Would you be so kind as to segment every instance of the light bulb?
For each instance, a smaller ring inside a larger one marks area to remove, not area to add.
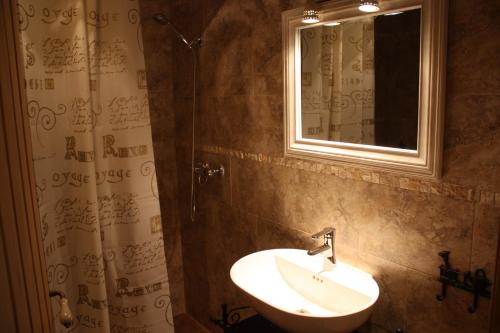
[[[393,16],[398,15],[404,13],[400,11],[398,12],[393,12],[384,14],[384,16]]]
[[[309,24],[316,23],[320,21],[319,18],[318,11],[313,9],[307,9],[309,10],[304,10],[302,18],[302,22],[305,23]]]
[[[367,12],[374,12],[379,11],[379,9],[378,0],[361,0],[358,8],[360,11]]]

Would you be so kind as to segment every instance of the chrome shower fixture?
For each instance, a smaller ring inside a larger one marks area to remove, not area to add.
[[[208,183],[208,179],[217,176],[217,175],[224,176],[225,172],[223,165],[219,165],[219,166],[214,168],[209,165],[211,164],[204,162],[199,162],[194,169],[194,174],[196,175],[199,185]]]
[[[195,157],[195,121],[197,93],[196,94],[197,62],[197,51],[202,42],[201,38],[196,38],[190,41],[188,41],[185,37],[168,19],[163,13],[156,13],[153,17],[156,22],[164,25],[168,25],[177,36],[191,51],[193,62],[193,87],[192,85],[193,92],[192,114],[191,157],[191,176],[190,215],[191,222],[195,220],[196,204],[196,198],[194,182],[195,174],[195,167],[194,163]]]
[[[174,33],[178,36],[178,37],[188,48],[192,49],[195,47],[199,47],[201,44],[201,38],[196,38],[190,41],[188,41],[184,35],[176,28],[164,14],[160,13],[153,15],[153,19],[157,22],[163,25],[169,25]]]

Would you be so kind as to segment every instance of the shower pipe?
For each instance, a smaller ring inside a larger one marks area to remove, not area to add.
[[[182,42],[191,50],[193,58],[193,94],[192,117],[192,129],[191,162],[191,182],[190,205],[190,217],[191,221],[195,220],[196,205],[194,184],[195,170],[194,162],[195,148],[195,123],[196,101],[196,92],[197,62],[196,51],[201,45],[201,38],[196,38],[190,41],[188,41],[185,37],[170,21],[163,13],[158,13],[153,16],[155,21],[163,25],[168,25],[171,29]]]

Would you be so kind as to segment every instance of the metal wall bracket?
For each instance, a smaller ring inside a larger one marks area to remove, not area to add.
[[[241,315],[240,315],[239,311],[251,308],[248,306],[237,307],[229,310],[227,304],[221,304],[222,315],[222,319],[218,319],[210,318],[210,321],[216,325],[222,328],[224,332],[226,332],[233,327],[238,325],[241,319]]]
[[[447,295],[447,289],[449,286],[464,290],[473,294],[473,299],[472,303],[468,308],[468,312],[474,313],[478,307],[479,297],[491,298],[491,293],[490,291],[491,283],[487,277],[484,269],[476,269],[473,275],[470,271],[462,272],[457,269],[452,268],[449,262],[450,251],[442,251],[438,255],[443,259],[443,263],[439,266],[440,274],[438,281],[442,283],[440,294],[436,296],[438,301],[443,301]]]

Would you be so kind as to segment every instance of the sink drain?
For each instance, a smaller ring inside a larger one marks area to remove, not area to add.
[[[305,309],[299,309],[295,311],[302,314],[307,314],[310,312]]]

